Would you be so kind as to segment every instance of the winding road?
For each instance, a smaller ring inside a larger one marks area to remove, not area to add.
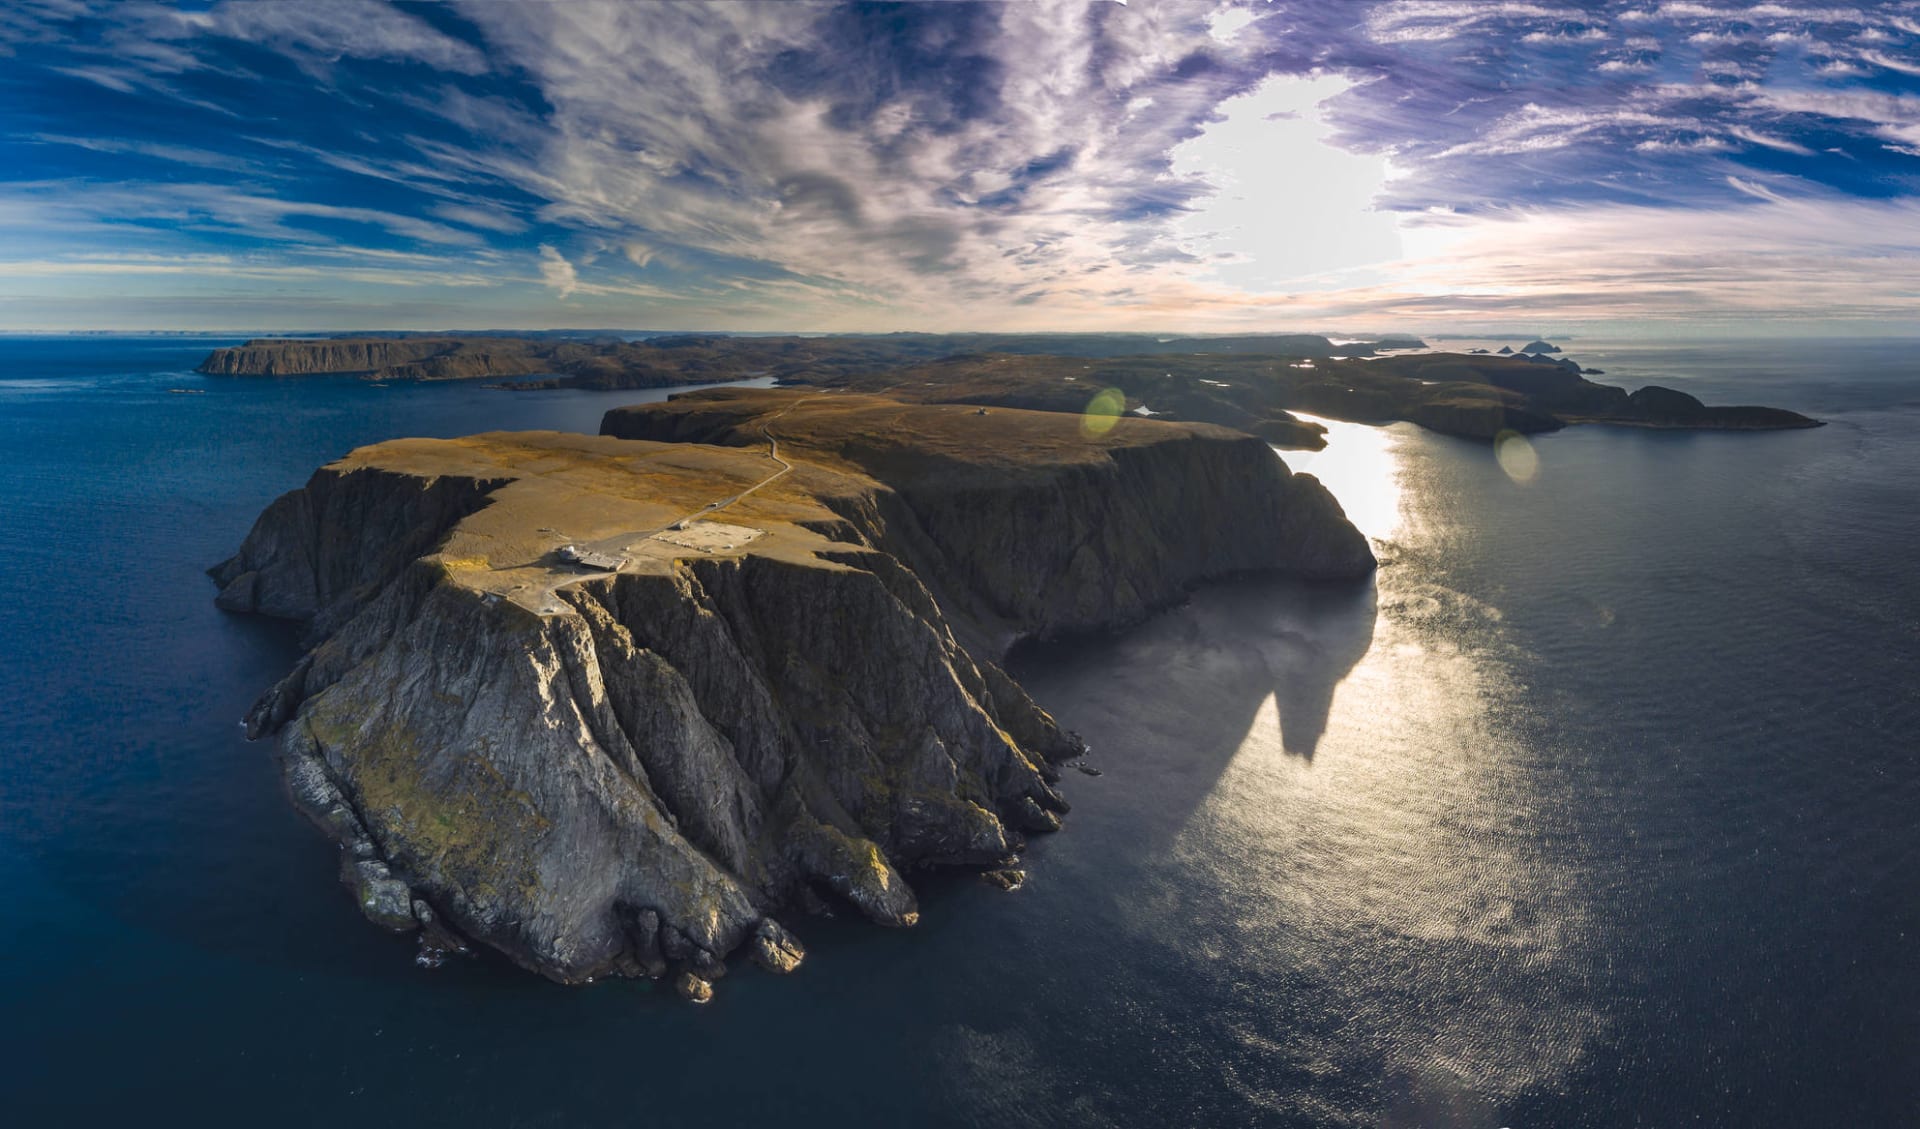
[[[734,495],[710,504],[660,528],[641,535],[650,536],[673,529],[694,518],[714,515],[792,472],[793,465],[781,457],[778,450],[778,441],[771,429],[773,423],[802,404],[821,397],[816,394],[795,401],[768,418],[762,425],[762,434],[769,444],[768,457],[780,466],[779,470]],[[631,533],[623,536],[633,537]]]
[[[582,551],[621,555],[630,551],[634,543],[681,527],[698,518],[709,518],[791,473],[795,467],[779,454],[777,437],[772,430],[772,424],[802,404],[818,398],[823,394],[815,394],[795,401],[768,418],[762,425],[761,431],[769,446],[768,456],[780,469],[733,495],[714,502],[654,529],[627,531],[579,545]],[[617,570],[597,570],[556,578],[543,587],[540,614],[557,614],[567,609],[556,593],[561,588],[584,580],[616,574]]]

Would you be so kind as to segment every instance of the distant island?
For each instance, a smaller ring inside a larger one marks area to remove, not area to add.
[[[1079,412],[1102,390],[1117,389],[1130,411],[1234,427],[1290,449],[1319,449],[1324,430],[1295,412],[1360,422],[1408,421],[1445,434],[1487,441],[1504,431],[1535,433],[1583,423],[1683,429],[1770,430],[1819,426],[1820,422],[1782,408],[1709,405],[1683,392],[1654,385],[1635,391],[1587,380],[1580,365],[1543,340],[1495,354],[1429,353],[1418,339],[1390,337],[1338,345],[1323,336],[1157,337],[1129,334],[751,336],[658,335],[643,339],[439,335],[258,340],[213,352],[200,366],[201,373],[237,376],[355,375],[378,380],[515,379],[499,386],[507,390],[652,388],[769,378],[781,384],[880,392],[906,400]]]
[[[779,917],[842,903],[883,925],[913,925],[919,909],[907,875],[925,866],[974,866],[1010,885],[1025,836],[1060,827],[1059,769],[1085,751],[997,665],[1013,642],[1105,630],[1140,620],[1205,580],[1258,570],[1333,580],[1365,577],[1376,564],[1367,542],[1316,479],[1290,471],[1261,438],[1202,423],[913,400],[834,388],[710,390],[607,413],[599,436],[538,432],[395,440],[354,451],[267,507],[234,557],[213,569],[222,608],[303,622],[312,648],[247,718],[251,735],[277,734],[294,799],[341,847],[341,877],[373,922],[420,935],[424,961],[477,942],[546,977],[573,983],[608,975],[670,977],[685,998],[704,1001],[736,950],[774,971],[791,971],[804,954]]]

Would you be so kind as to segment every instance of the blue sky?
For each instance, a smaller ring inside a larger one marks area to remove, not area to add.
[[[1920,330],[1920,4],[1488,3],[1056,3],[907,5],[329,2],[174,4],[0,1],[0,328],[304,328],[593,326],[742,329],[1464,330],[1495,326]]]

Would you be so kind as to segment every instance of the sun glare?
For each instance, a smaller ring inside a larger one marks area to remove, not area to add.
[[[1282,456],[1293,470],[1314,475],[1331,491],[1355,526],[1370,538],[1391,539],[1399,533],[1403,523],[1400,440],[1394,428],[1345,422],[1296,412],[1297,417],[1326,427],[1328,447],[1318,452],[1285,451]]]
[[[1253,290],[1319,288],[1349,272],[1400,257],[1399,228],[1393,215],[1374,210],[1372,202],[1384,188],[1387,170],[1384,156],[1351,153],[1328,143],[1332,128],[1320,106],[1354,87],[1351,79],[1324,74],[1270,78],[1254,91],[1222,102],[1218,120],[1173,151],[1174,174],[1202,178],[1216,187],[1214,194],[1194,204],[1178,226],[1196,249],[1206,248],[1214,257],[1213,274],[1223,282]]]

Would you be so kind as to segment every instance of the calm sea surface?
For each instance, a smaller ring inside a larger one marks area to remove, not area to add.
[[[1751,346],[1578,343],[1572,354],[1628,387],[1658,379],[1712,400],[1788,406],[1831,421],[1819,431],[1728,436],[1585,427],[1539,438],[1516,459],[1410,427],[1336,426],[1330,450],[1290,461],[1323,476],[1382,550],[1377,581],[1353,588],[1250,581],[1217,587],[1124,637],[1024,652],[1014,665],[1041,703],[1092,741],[1100,778],[1068,773],[1068,830],[1035,843],[1026,888],[1008,895],[962,876],[922,880],[924,923],[896,933],[843,918],[793,920],[812,955],[790,979],[738,969],[700,1009],[633,982],[560,989],[487,959],[416,969],[410,944],[366,925],[334,881],[333,850],[286,803],[268,745],[244,742],[237,719],[298,656],[287,628],[216,611],[202,569],[233,551],[260,508],[331,458],[379,438],[510,428],[594,429],[603,410],[647,394],[503,393],[472,387],[198,378],[188,371],[219,340],[0,337],[0,1116],[12,1124],[449,1125],[1533,1126],[1915,1124],[1920,1102],[1920,342],[1800,341]]]

